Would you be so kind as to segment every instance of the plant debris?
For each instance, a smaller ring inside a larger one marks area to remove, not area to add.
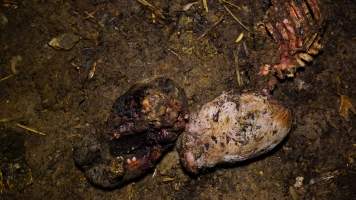
[[[226,5],[223,5],[225,9],[233,18],[235,20],[243,27],[246,31],[251,32],[247,26],[243,24],[241,20],[234,14],[233,13]]]
[[[16,122],[16,126],[23,129],[28,131],[32,133],[35,133],[36,134],[45,136],[46,134],[42,132],[27,126],[17,123]]]
[[[155,16],[157,16],[162,19],[165,20],[163,19],[167,19],[166,18],[163,13],[163,10],[155,6],[149,2],[145,0],[137,0],[137,1],[151,10]]]

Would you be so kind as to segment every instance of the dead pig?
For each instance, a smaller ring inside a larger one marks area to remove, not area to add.
[[[257,156],[272,149],[284,139],[291,127],[291,121],[292,117],[290,111],[276,102],[256,93],[245,93],[238,95],[230,93],[223,93],[222,95],[202,106],[202,108],[196,112],[191,114],[191,118],[186,130],[182,135],[177,147],[180,155],[182,164],[188,172],[196,173],[205,168],[213,167],[221,163],[232,163],[249,159]]]
[[[175,141],[181,132],[185,129],[186,121],[188,117],[187,100],[184,91],[171,80],[166,78],[156,78],[156,79],[137,84],[132,87],[124,94],[117,99],[112,108],[112,111],[103,130],[103,134],[96,136],[97,138],[90,137],[77,146],[74,150],[74,158],[75,162],[84,172],[89,181],[98,186],[106,188],[113,188],[139,177],[151,170],[166,151],[173,146]]]

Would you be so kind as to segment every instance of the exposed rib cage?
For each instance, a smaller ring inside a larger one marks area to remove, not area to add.
[[[260,75],[266,75],[272,72],[282,78],[286,76],[293,76],[298,67],[303,67],[310,63],[320,51],[322,47],[320,30],[322,22],[322,17],[319,6],[318,0],[290,0],[286,1],[276,0],[272,0],[269,8],[263,21],[262,25],[265,29],[265,34],[268,34],[278,45],[279,62],[273,63],[263,64],[260,69]]]

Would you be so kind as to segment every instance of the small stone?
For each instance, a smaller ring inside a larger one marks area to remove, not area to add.
[[[297,178],[296,176],[296,181],[294,185],[295,188],[299,188],[303,186],[304,177],[300,176],[298,176]]]
[[[50,46],[55,49],[60,50],[68,50],[72,49],[79,41],[80,39],[80,37],[74,34],[70,33],[65,33],[52,39],[51,40],[48,44]]]

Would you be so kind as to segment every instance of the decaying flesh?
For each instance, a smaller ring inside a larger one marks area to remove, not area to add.
[[[284,78],[286,74],[289,77],[293,76],[298,67],[304,67],[313,60],[313,59],[320,51],[322,47],[321,40],[321,26],[323,22],[318,0],[288,0],[284,1],[278,0],[271,0],[271,5],[266,13],[265,18],[261,26],[264,26],[264,33],[270,36],[278,45],[279,62],[273,63],[263,64],[260,69],[260,75],[267,75],[271,72],[275,74],[280,78]]]
[[[264,96],[253,93],[244,93],[240,95],[229,93],[223,93],[222,95],[202,106],[202,108],[196,112],[191,114],[191,118],[186,130],[182,135],[179,141],[177,148],[179,152],[182,164],[188,172],[194,173],[198,173],[201,169],[213,167],[221,163],[232,163],[255,157],[270,150],[282,141],[288,133],[291,127],[291,114],[289,110],[285,108],[275,101],[271,100]]]
[[[187,117],[188,119],[187,100],[184,91],[171,80],[166,78],[159,78],[142,83],[136,84],[125,93],[117,99],[113,106],[111,114],[103,130],[104,134],[93,137],[91,136],[86,137],[74,150],[74,159],[76,163],[84,172],[89,181],[98,186],[106,188],[113,188],[143,175],[153,168],[164,153],[172,146],[179,135],[185,128]]]

